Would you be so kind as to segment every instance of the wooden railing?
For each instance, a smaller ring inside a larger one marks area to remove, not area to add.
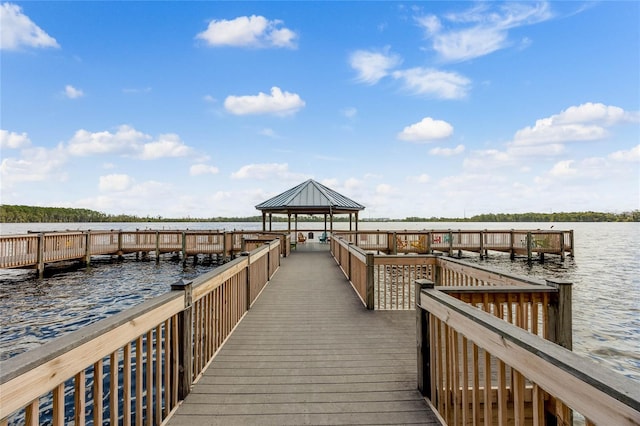
[[[633,381],[526,330],[526,317],[521,309],[516,310],[513,321],[505,320],[503,309],[494,310],[492,315],[446,293],[450,288],[439,289],[431,282],[425,280],[416,282],[418,362],[418,388],[449,425],[461,424],[534,425],[556,424],[570,425],[574,416],[583,415],[587,425],[597,424],[640,425],[640,389]]]
[[[573,231],[551,230],[436,230],[404,231],[342,231],[334,232],[334,237],[341,238],[356,245],[366,251],[381,252],[389,254],[431,254],[435,252],[448,253],[451,257],[456,252],[468,251],[478,253],[483,257],[490,251],[507,252],[512,258],[518,255],[525,256],[531,261],[535,252],[543,261],[545,253],[559,255],[563,261],[566,254],[573,256]]]
[[[158,262],[162,253],[180,253],[185,263],[188,256],[207,255],[218,255],[225,261],[232,258],[246,250],[245,239],[269,241],[276,237],[280,239],[281,254],[286,257],[290,252],[290,236],[285,232],[262,233],[239,231],[224,232],[216,231],[160,231],[146,230],[126,231],[113,230],[109,231],[77,231],[45,233],[10,236],[0,236],[0,268],[36,268],[42,277],[45,265],[65,261],[80,261],[90,264],[92,255],[121,255],[129,253],[142,253],[144,257],[149,253],[155,253],[155,258]]]
[[[515,304],[520,303],[533,322],[539,325],[542,331],[547,320],[538,313],[543,311],[540,304],[546,306],[556,304],[561,298],[570,313],[570,286],[566,286],[501,272],[456,259],[435,255],[377,255],[363,250],[339,236],[331,240],[331,250],[337,262],[365,305],[370,309],[383,310],[402,310],[413,309],[415,302],[412,286],[415,279],[430,279],[440,286],[455,286],[461,289],[455,294],[461,298],[465,297],[477,305],[493,311],[503,308],[506,316],[515,309]],[[479,301],[477,296],[469,297],[469,292],[460,287],[482,287],[483,295]],[[556,294],[561,286],[563,290],[563,295],[559,300]],[[509,296],[504,296],[505,292],[514,293]],[[536,325],[531,325],[528,329],[533,329]]]
[[[241,319],[280,264],[280,240],[276,239],[190,282],[181,281],[172,286],[172,291],[130,309],[66,335],[31,351],[16,356],[0,364],[0,425],[15,424],[104,424],[160,424],[189,392],[192,382],[196,380]]]

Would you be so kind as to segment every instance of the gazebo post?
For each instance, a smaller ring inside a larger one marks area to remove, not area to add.
[[[263,232],[266,231],[266,212],[264,211],[262,211],[262,230]]]
[[[273,213],[269,213],[269,231],[272,231],[272,219]]]
[[[289,212],[287,212],[288,218],[288,225],[287,229],[289,234],[291,234],[291,213]]]
[[[358,216],[359,216],[358,212],[355,212],[355,229],[357,233],[358,230]]]

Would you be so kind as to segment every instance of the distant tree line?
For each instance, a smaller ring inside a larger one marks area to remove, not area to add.
[[[440,221],[455,222],[640,222],[640,210],[633,211],[620,213],[589,212],[569,212],[547,213],[500,213],[496,214],[492,213],[476,215],[469,218],[438,218],[434,217],[428,218],[409,217],[403,220],[409,222],[423,221],[430,222]]]
[[[0,204],[0,223],[55,223],[112,222],[261,222],[263,216],[192,218],[164,218],[160,216],[149,216],[143,217],[122,214],[118,215],[107,214],[87,209],[52,207],[44,207]],[[640,209],[628,212],[620,213],[586,212],[533,213],[512,213],[484,214],[476,215],[470,218],[420,217],[408,217],[404,219],[368,218],[360,220],[375,222],[519,222],[640,222]],[[303,215],[298,217],[298,221],[324,222],[324,215]],[[271,219],[276,222],[286,222],[288,217],[280,216],[275,216]],[[348,217],[342,216],[336,216],[333,221],[348,221]]]

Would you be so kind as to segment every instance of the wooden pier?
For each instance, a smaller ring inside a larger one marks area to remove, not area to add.
[[[279,236],[190,282],[176,282],[170,292],[0,363],[0,426],[19,424],[168,424],[420,424],[571,424],[574,415],[583,414],[587,425],[601,424],[640,425],[640,392],[636,382],[571,352],[571,284],[521,277],[473,265],[447,256],[375,254],[334,235],[329,244],[305,243],[284,259]]]
[[[327,245],[307,244],[283,262],[281,269],[237,328],[171,419],[168,425],[279,425],[326,424],[440,424],[416,389],[415,313],[411,311],[372,312],[364,307],[329,254]]]

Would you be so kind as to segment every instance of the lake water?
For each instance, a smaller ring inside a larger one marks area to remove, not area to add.
[[[557,278],[573,282],[573,351],[585,355],[635,380],[640,381],[640,223],[436,223],[364,222],[359,224],[360,230],[485,229],[539,229],[574,230],[575,256],[562,262],[558,256],[547,255],[544,265],[534,261],[530,264],[521,258],[511,261],[507,254],[491,253],[488,259],[480,260],[477,254],[463,253],[464,259],[497,269],[540,279]],[[0,270],[0,361],[41,345],[47,341],[118,312],[169,290],[170,284],[182,278],[190,279],[211,269],[216,265],[194,265],[189,261],[184,271],[181,263],[164,258],[160,263],[136,261],[129,257],[121,263],[105,257],[92,259],[91,267],[57,274],[46,279],[35,279],[33,271]],[[258,230],[262,223],[110,223],[66,224],[2,224],[2,234],[21,234],[30,231],[121,229],[227,229]],[[298,230],[323,228],[322,223],[298,223]],[[334,230],[348,229],[349,223],[334,223]],[[286,229],[286,223],[273,223],[273,230]]]

